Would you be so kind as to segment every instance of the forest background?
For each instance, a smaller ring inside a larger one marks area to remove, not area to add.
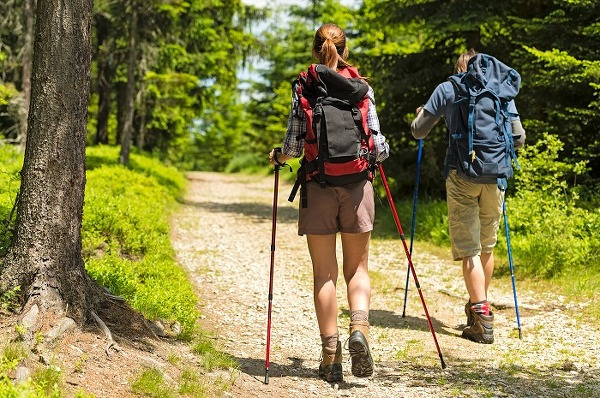
[[[600,4],[597,0],[510,0],[504,2],[413,0],[366,0],[348,5],[337,0],[314,0],[307,4],[260,7],[233,0],[122,1],[100,0],[94,1],[92,70],[88,112],[87,147],[114,145],[115,162],[129,164],[130,153],[145,153],[182,170],[268,173],[267,152],[283,140],[290,108],[291,82],[311,62],[310,47],[315,28],[330,21],[344,28],[349,38],[350,60],[366,76],[375,93],[382,130],[391,147],[391,156],[384,164],[405,225],[410,225],[417,147],[409,128],[416,107],[424,103],[435,87],[452,73],[456,56],[470,48],[493,55],[518,70],[524,80],[516,101],[527,136],[527,144],[519,153],[521,168],[510,183],[508,203],[513,249],[519,274],[564,281],[571,291],[591,294],[600,284],[600,236],[600,140],[598,136],[600,117]],[[26,134],[29,103],[35,0],[5,0],[0,5],[0,215],[0,255],[8,249],[15,223],[14,206]],[[441,168],[446,146],[445,129],[440,123],[425,141],[421,176],[417,238],[443,246],[449,245]],[[393,234],[393,222],[378,216],[379,235]],[[498,272],[508,272],[505,259]],[[380,196],[385,196],[381,186],[376,186]]]

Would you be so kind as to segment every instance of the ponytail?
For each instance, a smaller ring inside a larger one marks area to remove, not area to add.
[[[323,64],[332,69],[338,69],[343,67],[352,66],[345,60],[348,56],[348,49],[346,45],[346,37],[342,29],[336,25],[332,24],[325,24],[319,28],[315,34],[313,45],[313,54],[319,61],[319,63]]]
[[[336,69],[338,65],[338,60],[340,57],[338,53],[334,43],[330,38],[326,38],[324,42],[321,47],[318,57],[321,64],[323,64],[332,69]]]

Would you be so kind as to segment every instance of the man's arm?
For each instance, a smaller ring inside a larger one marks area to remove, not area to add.
[[[526,133],[521,123],[519,118],[518,118],[511,120],[512,133],[514,141],[514,148],[517,149],[523,146],[525,142]]]
[[[414,137],[418,139],[424,139],[439,120],[441,117],[437,117],[428,111],[421,107],[417,109],[417,116],[411,124],[411,131]]]

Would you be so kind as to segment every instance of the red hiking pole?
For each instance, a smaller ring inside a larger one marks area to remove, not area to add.
[[[271,251],[269,284],[268,305],[268,316],[267,327],[266,348],[265,371],[265,378],[264,383],[269,384],[270,347],[271,317],[272,310],[273,288],[274,261],[275,257],[276,220],[277,220],[278,193],[279,175],[279,169],[283,166],[289,166],[285,163],[280,163],[277,158],[277,154],[281,152],[281,148],[274,148],[274,158],[277,164],[274,167],[274,195],[273,202],[272,225]],[[292,171],[291,166],[290,167],[290,171]]]
[[[392,212],[396,226],[404,247],[409,266],[413,276],[427,319],[428,324],[434,340],[441,362],[442,369],[445,369],[446,367],[436,336],[425,302],[417,276],[412,262],[411,257],[399,219],[384,172],[381,164],[379,162],[378,167],[381,177]]]

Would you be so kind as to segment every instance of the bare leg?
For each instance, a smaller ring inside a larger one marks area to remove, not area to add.
[[[328,235],[307,235],[307,240],[310,254],[313,266],[314,292],[314,299],[316,312],[320,334],[326,336],[334,334],[338,332],[337,321],[338,308],[337,304],[336,285],[338,274],[338,268],[336,254],[336,234]]]
[[[494,258],[493,251],[489,253],[481,253],[481,261],[485,278],[485,291],[486,299],[494,268]]]
[[[368,314],[370,303],[371,292],[370,279],[368,273],[368,257],[370,236],[370,232],[355,234],[341,233],[343,252],[343,267],[344,275],[347,286],[347,294],[350,311],[362,310]]]
[[[486,300],[486,293],[485,284],[486,280],[481,260],[479,254],[474,256],[466,257],[462,259],[463,267],[463,275],[471,303],[475,303]]]

